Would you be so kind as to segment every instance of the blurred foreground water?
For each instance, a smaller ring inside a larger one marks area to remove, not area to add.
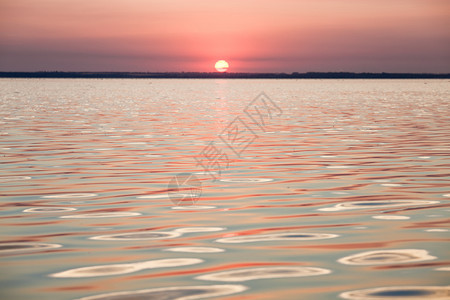
[[[449,250],[450,83],[446,80],[194,80],[0,79],[0,192],[1,196],[0,291],[2,299],[176,299],[183,297],[233,299],[449,299]],[[194,174],[202,184],[198,202],[177,206],[168,193],[168,184],[179,173]],[[279,109],[262,129],[248,121],[245,109],[263,91]],[[240,119],[254,134],[253,139],[237,152],[227,146],[222,134]],[[203,169],[199,162],[205,149],[212,145],[227,156],[227,166],[218,172]]]

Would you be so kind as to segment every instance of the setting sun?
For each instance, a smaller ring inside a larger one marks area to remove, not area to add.
[[[215,63],[215,69],[219,72],[226,72],[228,70],[229,66],[229,64],[224,60],[220,60]]]

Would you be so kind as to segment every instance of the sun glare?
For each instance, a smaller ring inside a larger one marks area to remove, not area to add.
[[[229,64],[224,60],[220,60],[215,63],[215,68],[217,71],[223,73],[221,72],[226,72],[228,70],[229,66]]]

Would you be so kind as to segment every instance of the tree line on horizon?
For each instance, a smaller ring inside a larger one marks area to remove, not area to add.
[[[248,79],[450,79],[450,73],[443,74],[427,73],[371,73],[367,72],[362,73],[348,72],[311,72],[301,73],[297,72],[289,73],[230,73],[226,72],[222,73],[214,72],[74,72],[52,71],[40,71],[38,72],[0,72],[0,78],[96,78],[100,79],[113,78],[201,78],[225,78]]]

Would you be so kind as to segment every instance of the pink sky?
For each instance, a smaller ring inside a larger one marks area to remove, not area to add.
[[[0,0],[0,71],[156,71],[189,71],[212,72],[215,61],[225,58],[230,64],[230,72],[290,72],[328,71],[381,72],[450,72],[450,1],[441,0],[258,0],[88,0]]]

